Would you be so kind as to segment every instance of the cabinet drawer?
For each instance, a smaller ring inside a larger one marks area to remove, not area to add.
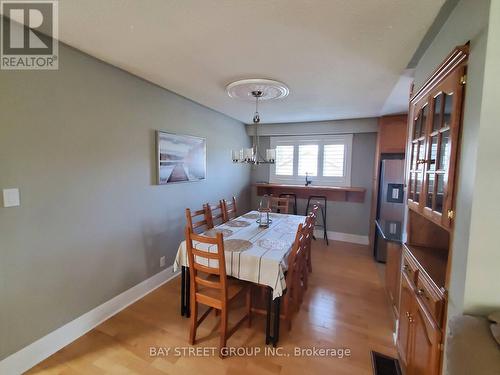
[[[418,273],[418,265],[411,255],[406,247],[404,247],[403,255],[402,268],[402,273],[406,274],[406,275],[411,283],[416,286],[417,282]]]
[[[416,292],[417,296],[434,319],[438,326],[442,326],[442,322],[444,305],[444,295],[442,291],[431,281],[425,273],[419,272],[418,277],[417,275]]]

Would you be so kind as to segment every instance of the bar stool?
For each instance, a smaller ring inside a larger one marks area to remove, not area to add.
[[[283,193],[279,195],[280,199],[282,197],[287,197],[289,200],[293,198],[294,203],[293,204],[293,214],[296,215],[297,215],[297,199],[296,194],[292,193]]]
[[[322,224],[316,224],[316,226],[323,228],[324,239],[325,239],[327,245],[329,245],[329,243],[327,233],[326,213],[327,207],[327,200],[326,196],[320,196],[312,195],[308,197],[308,199],[305,214],[305,216],[307,216],[309,212],[309,207],[312,201],[313,204],[317,204],[319,207],[321,211],[322,220],[323,220]]]

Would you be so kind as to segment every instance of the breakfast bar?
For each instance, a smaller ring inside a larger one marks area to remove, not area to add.
[[[366,189],[361,187],[343,187],[311,185],[307,186],[301,185],[266,183],[256,183],[255,186],[257,189],[257,195],[261,196],[264,195],[271,195],[278,196],[281,194],[295,194],[297,198],[307,199],[310,195],[319,195],[326,196],[329,201],[344,201],[362,203],[365,199]]]

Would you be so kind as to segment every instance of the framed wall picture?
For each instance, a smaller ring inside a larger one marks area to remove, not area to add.
[[[182,182],[200,181],[206,179],[206,139],[203,138],[185,135],[172,134],[157,130],[156,135],[157,163],[157,183],[161,185]]]

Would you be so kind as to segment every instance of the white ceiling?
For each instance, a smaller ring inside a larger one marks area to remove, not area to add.
[[[234,80],[248,78],[268,78],[286,82],[290,88],[290,95],[285,99],[261,104],[262,121],[266,123],[312,121],[366,117],[405,110],[407,106],[407,90],[395,87],[423,36],[432,23],[444,0],[169,0],[65,0],[59,2],[60,38],[63,42],[165,88],[247,123],[252,120],[253,104],[229,98],[225,92],[225,86]]]

